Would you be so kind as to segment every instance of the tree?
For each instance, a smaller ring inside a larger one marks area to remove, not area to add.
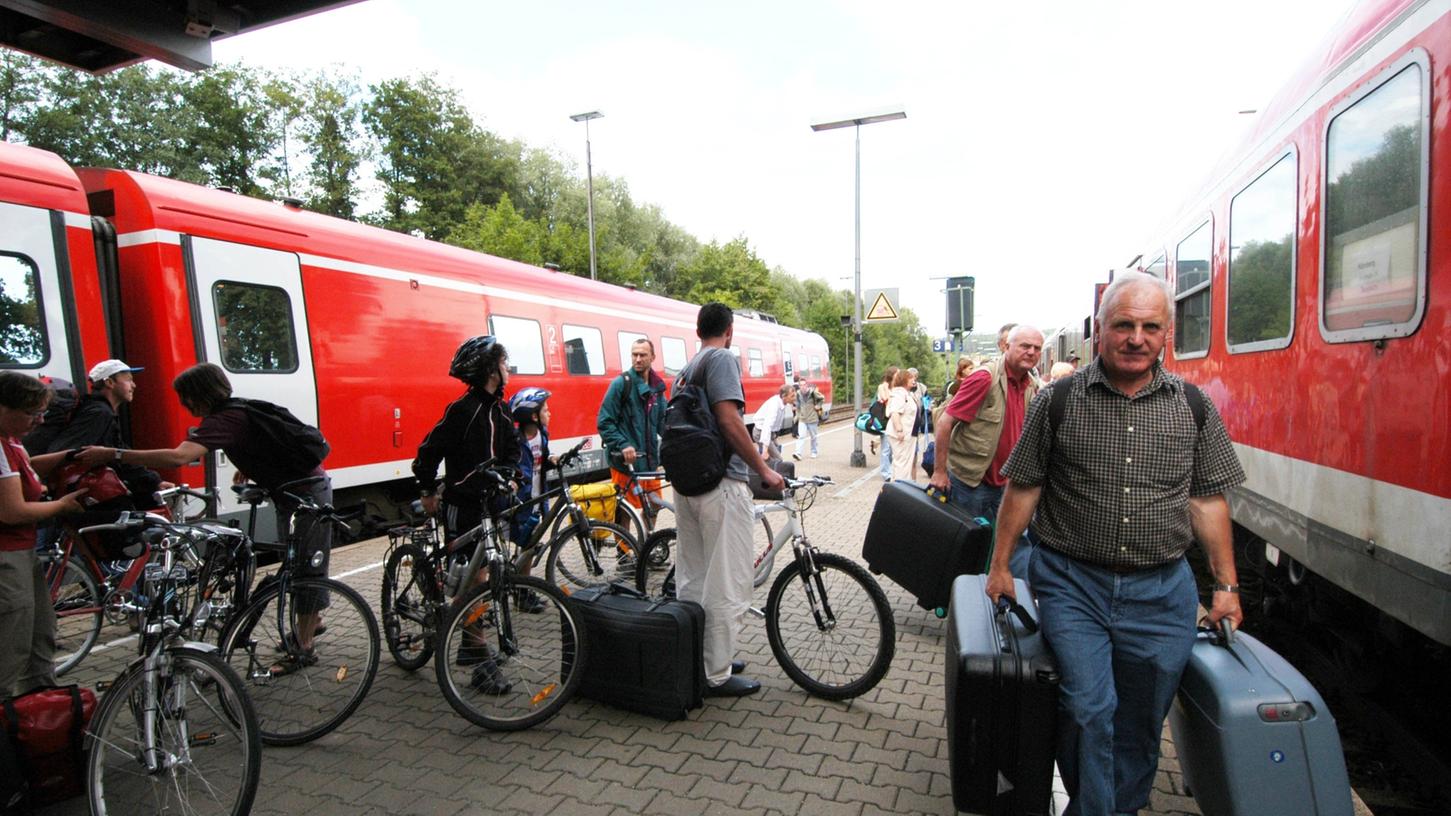
[[[453,229],[446,241],[454,245],[538,266],[544,263],[547,232],[539,222],[527,220],[514,206],[506,193],[497,205],[492,207],[476,204],[470,207],[463,222]]]
[[[262,182],[276,180],[276,168],[267,164],[279,141],[278,134],[268,125],[272,109],[265,91],[266,77],[258,71],[241,66],[217,66],[203,72],[182,88],[182,103],[195,117],[186,138],[187,147],[195,156],[210,185],[230,188],[243,195],[265,196],[269,191]]]
[[[682,265],[673,281],[670,296],[696,303],[718,301],[735,308],[767,310],[774,301],[769,269],[750,247],[745,237],[741,236],[723,245],[714,242],[704,247],[688,262]]]
[[[364,155],[360,143],[358,89],[356,82],[350,77],[320,73],[306,83],[302,94],[305,100],[299,125],[299,134],[305,148],[312,156],[303,175],[310,189],[308,207],[316,211],[343,218],[353,219],[358,191],[355,175]]]
[[[0,49],[0,141],[12,141],[12,133],[18,133],[39,99],[41,92],[42,70],[38,60],[20,52],[7,49]]]

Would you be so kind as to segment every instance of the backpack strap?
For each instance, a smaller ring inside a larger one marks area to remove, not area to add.
[[[1185,396],[1198,429],[1201,433],[1206,423],[1206,412],[1205,399],[1201,390],[1193,383],[1186,380],[1182,382],[1185,389]]]

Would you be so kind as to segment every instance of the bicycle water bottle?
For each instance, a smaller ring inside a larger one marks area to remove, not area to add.
[[[456,595],[462,583],[468,560],[466,556],[460,553],[450,557],[450,563],[447,573],[445,583],[446,594],[451,597]]]

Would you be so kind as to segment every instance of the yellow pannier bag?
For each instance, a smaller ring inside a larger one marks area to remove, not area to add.
[[[616,508],[616,490],[612,480],[594,483],[571,485],[569,489],[573,500],[579,504],[589,518],[600,521],[614,522]]]

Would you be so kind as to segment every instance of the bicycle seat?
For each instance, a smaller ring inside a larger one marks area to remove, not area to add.
[[[236,494],[239,501],[255,506],[267,500],[268,496],[267,491],[258,485],[249,483],[248,484],[236,485],[231,486],[232,491]]]

